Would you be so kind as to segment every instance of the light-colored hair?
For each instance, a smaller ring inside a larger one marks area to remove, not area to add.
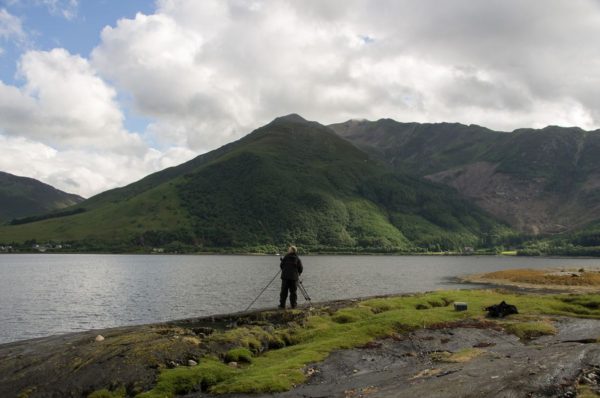
[[[296,255],[297,251],[297,247],[292,245],[290,245],[288,249],[288,253],[295,253]]]

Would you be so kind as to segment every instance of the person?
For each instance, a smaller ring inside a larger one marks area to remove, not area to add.
[[[297,248],[294,246],[290,246],[286,255],[280,260],[281,275],[282,285],[281,283],[280,302],[279,309],[285,309],[286,301],[289,293],[291,308],[296,308],[297,304],[297,286],[300,274],[303,272],[303,266],[301,261],[297,254]]]

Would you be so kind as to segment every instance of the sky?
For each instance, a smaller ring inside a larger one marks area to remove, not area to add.
[[[506,131],[526,127],[540,128],[547,125],[578,126],[588,130],[600,128],[600,0],[292,0],[126,0],[0,0],[0,171],[36,178],[60,189],[87,197],[140,179],[145,175],[183,162],[239,138],[279,116],[293,113],[326,124],[355,119],[391,118],[404,122],[461,122]]]

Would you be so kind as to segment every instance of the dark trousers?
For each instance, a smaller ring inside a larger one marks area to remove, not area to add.
[[[282,279],[281,289],[280,296],[280,307],[284,307],[287,299],[288,293],[289,289],[291,307],[294,308],[297,306],[297,280],[292,280]]]

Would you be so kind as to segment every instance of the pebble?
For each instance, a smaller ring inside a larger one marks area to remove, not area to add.
[[[105,339],[102,335],[98,335],[95,337],[95,341],[97,342],[101,342],[105,340]]]
[[[195,361],[190,359],[189,361],[188,359],[188,366],[195,366],[199,364]]]

